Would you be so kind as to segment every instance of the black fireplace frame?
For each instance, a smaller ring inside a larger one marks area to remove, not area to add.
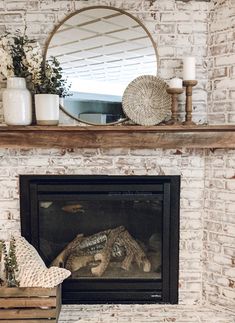
[[[62,286],[62,299],[64,304],[94,303],[163,303],[178,304],[178,298],[179,253],[179,240],[180,176],[111,176],[89,175],[19,175],[20,189],[20,201],[21,233],[38,251],[39,241],[39,224],[38,197],[40,193],[46,191],[50,194],[54,194],[56,189],[57,194],[70,194],[75,195],[76,191],[89,187],[92,191],[92,185],[116,185],[117,191],[122,189],[124,182],[130,190],[131,185],[136,185],[141,189],[142,185],[147,185],[163,193],[163,206],[164,210],[163,214],[162,251],[162,279],[103,279],[99,278],[90,280],[86,279],[77,280],[67,279]]]

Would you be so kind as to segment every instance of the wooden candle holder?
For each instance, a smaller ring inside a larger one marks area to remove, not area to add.
[[[198,82],[195,80],[184,80],[182,85],[186,87],[186,99],[185,110],[186,114],[185,116],[185,120],[183,123],[183,125],[195,125],[195,124],[192,120],[192,87],[196,85]]]
[[[173,125],[181,123],[177,120],[178,102],[178,95],[184,92],[183,88],[167,88],[166,90],[168,94],[170,94],[172,96],[171,111],[171,118],[167,123],[167,124],[171,124]]]

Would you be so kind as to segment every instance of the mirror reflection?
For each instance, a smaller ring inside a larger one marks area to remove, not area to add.
[[[61,23],[53,34],[48,43],[46,51],[46,57],[55,56],[59,61],[66,77],[71,84],[71,90],[73,95],[65,98],[63,104],[63,110],[72,117],[77,120],[92,124],[107,124],[119,122],[125,119],[121,104],[123,92],[127,86],[132,80],[141,75],[156,75],[157,71],[157,54],[155,45],[153,40],[146,28],[136,18],[125,12],[119,9],[102,6],[97,6],[84,9],[72,14]]]

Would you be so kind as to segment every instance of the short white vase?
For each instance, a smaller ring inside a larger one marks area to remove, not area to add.
[[[32,122],[32,97],[30,91],[26,87],[26,82],[24,78],[18,77],[12,77],[7,79],[7,88],[3,92],[3,111],[5,123],[8,125],[30,125]]]
[[[36,94],[35,97],[35,105],[36,119],[36,123],[39,125],[58,125],[59,121],[59,96],[55,94]]]

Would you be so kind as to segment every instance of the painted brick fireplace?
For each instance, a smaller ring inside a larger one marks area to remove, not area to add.
[[[30,149],[26,150],[8,149],[1,149],[1,237],[8,239],[10,234],[20,230],[19,203],[19,174],[64,174],[135,175],[181,175],[180,241],[179,270],[179,304],[200,304],[204,298],[214,303],[218,301],[221,305],[233,308],[232,288],[228,286],[233,278],[233,260],[234,240],[233,231],[234,227],[233,220],[234,158],[234,150],[217,150],[213,152],[208,150],[164,150],[160,149],[152,150],[144,150],[114,149],[108,150],[86,149],[62,150],[58,149]]]

